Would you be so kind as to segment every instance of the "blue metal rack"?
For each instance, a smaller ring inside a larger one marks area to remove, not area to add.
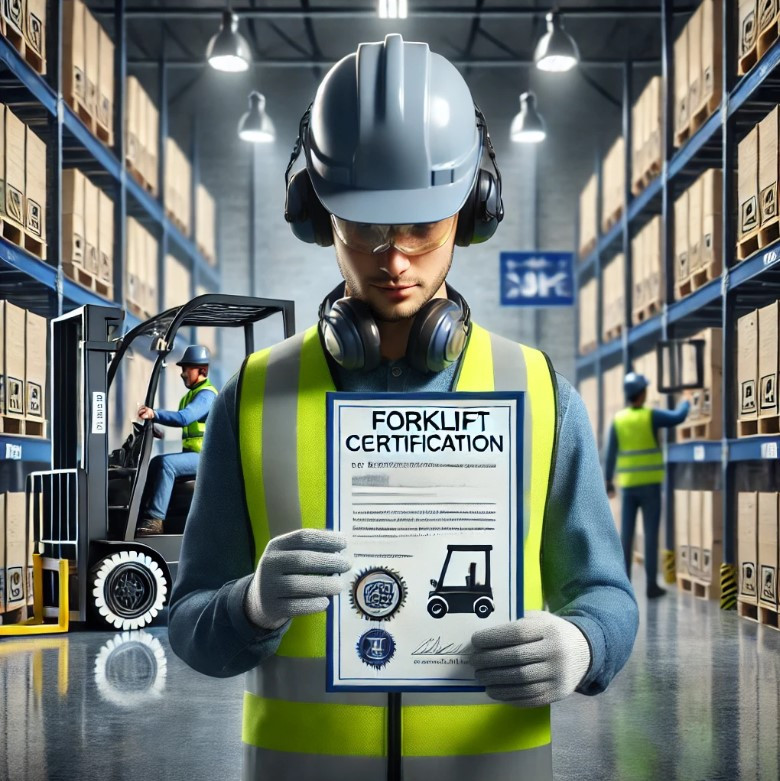
[[[625,255],[626,330],[622,339],[600,344],[592,353],[578,357],[575,364],[578,377],[594,375],[600,388],[603,366],[619,356],[627,370],[634,356],[647,351],[655,340],[686,336],[707,327],[721,327],[723,342],[723,441],[671,443],[666,449],[669,464],[720,464],[724,507],[724,562],[735,563],[736,491],[735,471],[741,461],[776,461],[780,447],[780,436],[735,438],[736,361],[735,342],[736,320],[741,312],[768,304],[780,297],[780,241],[745,261],[737,262],[735,255],[735,192],[736,148],[742,137],[772,105],[780,102],[780,41],[776,42],[749,74],[737,81],[735,55],[737,32],[731,3],[723,2],[722,43],[723,98],[719,108],[680,149],[673,149],[674,20],[675,0],[660,0],[661,16],[664,162],[660,176],[634,197],[626,191],[623,220],[604,235],[600,234],[601,204],[597,197],[596,221],[598,238],[595,250],[578,265],[579,282],[595,276],[597,287],[597,301],[601,301],[601,269],[618,250]],[[678,302],[675,298],[674,269],[674,200],[703,169],[720,167],[723,175],[722,228],[723,274]],[[662,238],[665,278],[665,302],[659,315],[639,324],[632,324],[631,238],[642,225],[659,211],[663,218]],[[625,182],[631,182],[631,129],[630,125],[631,69],[628,65],[624,73],[622,130],[625,140]],[[667,540],[674,540],[673,492],[666,490],[665,505]],[[603,436],[605,423],[601,404],[598,414],[598,435]],[[601,160],[596,156],[596,177],[601,194]],[[672,488],[674,469],[669,470],[667,489]],[[597,312],[598,335],[601,339],[601,313]]]
[[[184,235],[166,216],[163,204],[143,189],[125,170],[124,127],[125,80],[127,70],[125,0],[116,0],[114,17],[115,37],[114,148],[110,149],[94,136],[63,99],[61,72],[62,12],[60,3],[50,0],[47,4],[47,74],[45,78],[34,72],[8,41],[0,36],[0,67],[4,77],[0,90],[0,100],[16,111],[43,136],[47,144],[47,240],[49,261],[43,261],[0,237],[0,296],[51,319],[81,305],[112,303],[64,276],[60,255],[62,236],[61,201],[62,168],[66,164],[85,169],[113,197],[115,205],[114,247],[114,294],[116,302],[123,306],[123,275],[125,251],[125,219],[129,210],[138,215],[159,237],[159,295],[162,302],[164,260],[169,249],[174,249],[191,271],[193,295],[200,284],[215,291],[220,287],[220,271],[207,263],[194,242]],[[49,462],[49,443],[45,440],[0,435],[0,459]],[[159,161],[163,162],[167,122],[167,94],[161,91]],[[193,159],[193,232],[196,226],[194,210],[198,165]],[[125,322],[128,329],[140,324],[136,317],[127,312]],[[165,59],[160,62],[161,81],[164,85]],[[164,192],[162,175],[160,191]]]

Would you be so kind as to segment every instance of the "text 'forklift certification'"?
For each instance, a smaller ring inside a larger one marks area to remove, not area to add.
[[[390,691],[443,690],[480,690],[469,663],[471,637],[475,630],[523,617],[523,546],[530,463],[524,423],[524,394],[519,392],[367,394],[327,393],[328,526],[348,536],[348,551],[354,563],[347,590],[334,599],[328,613],[328,690]]]

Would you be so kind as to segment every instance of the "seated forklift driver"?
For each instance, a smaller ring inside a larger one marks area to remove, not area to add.
[[[144,536],[163,533],[165,519],[175,480],[179,478],[195,478],[206,427],[205,422],[218,391],[208,378],[210,355],[208,349],[201,345],[189,345],[177,365],[182,368],[181,377],[188,390],[180,402],[178,411],[156,410],[143,406],[138,409],[138,417],[143,420],[153,420],[161,425],[182,428],[182,452],[156,456],[150,463],[148,481],[148,502],[143,519],[139,525],[137,535]]]

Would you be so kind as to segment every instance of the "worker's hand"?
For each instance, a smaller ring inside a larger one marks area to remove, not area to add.
[[[328,607],[329,598],[343,591],[348,585],[342,575],[350,570],[352,565],[341,553],[346,547],[347,541],[343,534],[328,530],[301,529],[272,539],[268,544],[259,562],[252,582],[245,597],[244,608],[251,622],[264,629],[276,629],[295,616],[322,612]]]
[[[137,414],[139,419],[146,420],[150,420],[154,419],[155,415],[154,409],[147,407],[142,405],[138,410]]]
[[[473,653],[471,659],[477,680],[486,687],[487,693],[493,699],[527,707],[538,707],[563,699],[573,693],[588,671],[591,661],[590,647],[583,633],[575,624],[551,613],[540,611],[528,611],[524,618],[475,632],[472,637]]]
[[[611,499],[616,496],[616,490],[613,481],[606,481],[606,490],[607,496]]]

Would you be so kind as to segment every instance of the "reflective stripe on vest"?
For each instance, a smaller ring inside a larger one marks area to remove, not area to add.
[[[315,327],[247,359],[239,385],[239,438],[246,499],[253,530],[256,563],[271,538],[302,527],[324,528],[326,517],[326,459],[325,392],[335,390]],[[326,619],[322,613],[294,618],[275,655],[246,676],[243,733],[246,777],[283,765],[286,777],[296,777],[312,766],[311,755],[340,757],[338,777],[343,781],[364,777],[367,758],[386,756],[386,695],[325,692]],[[476,776],[487,777],[494,772],[490,757],[501,754],[503,771],[496,778],[523,777],[545,779],[551,772],[537,774],[537,768],[548,764],[550,737],[549,708],[525,709],[497,703],[482,693],[442,694],[404,694],[402,710],[404,773],[411,772],[412,758],[473,755],[485,757]],[[542,353],[498,337],[475,325],[463,358],[456,391],[528,390],[525,407],[524,478],[524,609],[543,608],[540,560],[542,526],[552,468],[557,412],[556,392],[550,366]],[[452,766],[425,762],[426,781],[452,777]],[[346,757],[361,758],[352,767]],[[375,768],[384,774],[384,761]]]
[[[200,452],[202,448],[202,444],[205,433],[206,425],[206,421],[194,421],[182,429],[182,447],[183,451],[194,452]],[[212,392],[216,395],[218,391],[207,377],[202,382],[189,390],[180,401],[178,409],[180,411],[190,404],[201,391],[207,391]]]
[[[644,485],[662,483],[664,478],[664,468],[663,453],[658,444],[652,425],[652,409],[628,407],[616,414],[614,423],[618,446],[616,469],[618,485],[622,487],[634,487]]]

